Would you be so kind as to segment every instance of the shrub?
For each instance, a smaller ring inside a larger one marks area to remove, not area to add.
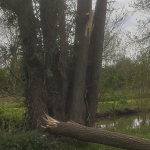
[[[31,150],[46,150],[51,149],[51,150],[56,146],[52,144],[51,145],[50,138],[49,140],[48,135],[44,134],[43,133],[36,130],[32,131],[24,132],[24,131],[17,133],[14,134],[6,133],[0,130],[0,149],[3,150],[26,150],[24,149]]]

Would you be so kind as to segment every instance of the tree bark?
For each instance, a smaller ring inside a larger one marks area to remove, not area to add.
[[[35,127],[43,125],[43,121],[42,116],[44,115],[43,111],[44,111],[48,112],[47,108],[46,97],[47,99],[46,89],[44,83],[44,74],[43,76],[44,69],[43,65],[39,60],[36,54],[37,50],[39,53],[38,49],[38,45],[36,27],[37,29],[36,19],[33,12],[32,0],[21,0],[19,6],[21,6],[20,11],[17,11],[16,13],[18,17],[18,21],[20,32],[20,37],[22,42],[23,56],[23,66],[26,79],[27,83],[27,87],[26,92],[29,112],[30,120],[33,126]],[[42,50],[40,54],[42,55]]]
[[[99,83],[100,73],[102,61],[103,44],[104,38],[104,31],[106,14],[107,2],[107,0],[97,0],[94,17],[93,25],[93,29],[90,42],[90,48],[88,60],[87,79],[86,85],[87,89],[87,97],[86,99],[87,103],[88,121],[87,125],[89,126],[93,126],[95,122],[95,117],[97,110],[98,101],[99,87]]]
[[[89,3],[92,1],[86,0],[78,0],[77,20],[77,26],[79,31],[78,32],[77,31],[78,35],[76,35],[78,39],[79,46],[78,52],[77,61],[74,74],[73,88],[72,95],[70,113],[70,119],[74,121],[84,125],[85,123],[86,117],[85,119],[86,113],[86,108],[84,100],[85,90],[85,83],[87,64],[88,58],[88,54],[90,38],[90,32],[87,37],[86,35],[85,37],[85,31],[87,22],[86,17],[86,13],[90,11]]]
[[[67,64],[67,55],[68,45],[66,35],[65,29],[66,25],[65,18],[65,1],[63,0],[58,0],[58,20],[59,26],[58,30],[60,41],[60,51],[59,62],[58,66],[61,76],[61,100],[58,106],[60,108],[57,114],[62,122],[67,120],[67,109],[66,105],[67,101],[68,83]]]
[[[60,122],[46,115],[46,119],[45,120],[46,122],[46,126],[44,126],[45,130],[51,133],[57,134],[73,138],[84,141],[89,142],[97,143],[124,149],[131,150],[150,150],[150,140],[145,139],[132,136],[118,133],[114,132],[106,131],[107,130],[98,129],[90,127],[86,127],[73,122]]]
[[[54,0],[41,0],[39,1],[40,7],[40,11],[41,25],[43,37],[44,50],[45,54],[45,65],[44,63],[45,71],[45,76],[44,78],[47,90],[48,98],[48,106],[49,114],[53,117],[58,120],[62,120],[62,119],[61,115],[58,115],[59,110],[60,112],[59,104],[61,101],[61,77],[60,72],[58,68],[60,51],[57,45],[58,35],[57,36],[58,32],[58,1]]]

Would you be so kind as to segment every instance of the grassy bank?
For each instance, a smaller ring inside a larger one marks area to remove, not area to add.
[[[104,116],[108,116],[109,114],[109,116],[117,114],[115,115],[117,115],[129,113],[130,115],[130,113],[139,112],[145,112],[150,110],[150,99],[132,99],[130,100],[125,100],[113,101],[99,102],[98,106],[98,110],[97,113],[100,114],[104,114]]]

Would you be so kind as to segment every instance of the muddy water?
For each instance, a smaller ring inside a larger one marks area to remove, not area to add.
[[[148,125],[149,127],[150,123],[150,113],[145,113],[147,114],[141,114],[127,115],[114,117],[106,118],[102,118],[97,120],[96,126],[99,128],[106,128],[118,126],[124,128],[136,128],[141,126],[142,125]]]

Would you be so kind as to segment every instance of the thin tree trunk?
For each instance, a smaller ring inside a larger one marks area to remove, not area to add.
[[[56,54],[58,49],[56,45],[57,33],[57,12],[58,10],[57,5],[57,1],[55,0],[41,0],[39,1],[40,7],[40,11],[41,25],[43,36],[43,40],[45,55],[45,61],[46,69],[50,69],[51,66],[51,72],[54,69],[53,62],[55,62],[55,55],[53,54]]]
[[[84,100],[85,90],[85,86],[86,70],[87,66],[88,54],[90,38],[90,34],[88,31],[88,36],[85,36],[85,31],[87,22],[86,17],[86,13],[90,11],[89,2],[91,1],[87,0],[78,0],[77,21],[77,26],[79,31],[77,33],[79,34],[75,36],[79,37],[78,38],[79,47],[78,52],[77,61],[74,76],[73,88],[71,104],[70,113],[70,119],[81,124],[85,124],[86,108]]]
[[[66,122],[60,122],[46,115],[47,118],[45,119],[46,121],[46,126],[44,127],[48,132],[65,136],[78,139],[83,141],[97,143],[124,149],[131,150],[150,150],[150,140],[145,139],[132,136],[118,133],[114,132],[106,131],[107,130],[98,129],[90,127],[86,127],[73,122],[69,122],[65,123]]]
[[[102,61],[103,44],[104,38],[104,31],[106,14],[107,2],[107,0],[97,0],[94,17],[93,28],[93,29],[90,42],[89,61],[87,72],[87,102],[88,120],[88,124],[89,126],[93,126],[95,122],[95,117],[97,110],[98,101],[99,87],[99,80],[101,67]]]
[[[60,52],[57,46],[57,37],[58,39],[57,33],[58,25],[57,27],[58,15],[58,1],[54,0],[41,0],[39,1],[40,5],[40,14],[41,22],[42,26],[43,40],[45,55],[45,82],[47,89],[48,96],[49,114],[55,118],[56,119],[61,120],[61,116],[59,115],[58,114],[59,109],[60,110],[58,106],[61,101],[60,90],[61,92],[61,79],[60,72],[58,68],[59,58]]]

